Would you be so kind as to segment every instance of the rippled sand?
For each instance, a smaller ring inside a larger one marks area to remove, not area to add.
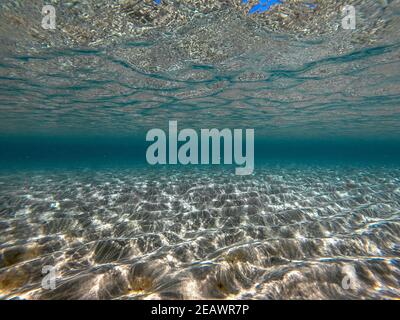
[[[360,169],[328,168],[263,168],[252,177],[236,177],[229,171],[148,171],[143,169],[87,171],[71,171],[2,173],[0,177],[0,294],[2,298],[53,299],[190,299],[196,298],[239,299],[400,298],[400,228],[399,219],[400,197],[400,170],[391,168]],[[56,290],[41,289],[42,269],[44,265],[55,265],[58,271]],[[352,288],[345,288],[346,279],[352,281]]]

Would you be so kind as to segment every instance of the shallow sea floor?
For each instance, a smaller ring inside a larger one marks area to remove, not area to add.
[[[125,170],[72,170],[1,172],[0,179],[0,298],[48,299],[251,299],[369,298],[380,299],[400,297],[400,217],[400,168],[290,167],[259,167],[253,177],[237,177],[230,171],[192,170],[149,170],[141,168]],[[42,267],[56,266],[56,290],[42,289]]]

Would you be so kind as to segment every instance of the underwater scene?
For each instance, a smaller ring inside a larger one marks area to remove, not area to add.
[[[400,299],[400,0],[46,0],[2,0],[0,4],[0,300],[115,300],[221,300]]]

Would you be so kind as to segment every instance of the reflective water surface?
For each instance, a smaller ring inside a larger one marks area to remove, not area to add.
[[[83,135],[92,134],[142,135],[144,129],[167,126],[168,120],[174,119],[183,125],[198,128],[226,127],[235,128],[257,128],[258,135],[275,136],[398,136],[399,129],[399,15],[400,1],[308,1],[317,5],[314,9],[298,0],[288,0],[261,14],[248,15],[248,10],[256,1],[243,5],[241,0],[223,1],[163,1],[160,6],[151,1],[76,1],[69,3],[53,1],[57,14],[57,30],[41,30],[41,1],[2,1],[0,25],[1,39],[0,87],[2,111],[0,130],[6,134]],[[342,8],[344,4],[354,4],[358,21],[355,30],[342,29]]]

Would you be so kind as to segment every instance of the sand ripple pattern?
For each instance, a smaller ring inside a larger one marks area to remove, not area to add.
[[[398,298],[400,294],[400,219],[400,169],[264,168],[252,177],[236,177],[229,172],[207,171],[150,171],[140,168],[125,170],[31,172],[2,174],[0,178],[0,293],[3,298],[19,297],[33,299],[187,299],[197,298],[240,299]],[[55,265],[58,271],[56,290],[41,289],[43,265]],[[347,274],[347,270],[354,270],[355,286],[346,290],[342,283]]]

